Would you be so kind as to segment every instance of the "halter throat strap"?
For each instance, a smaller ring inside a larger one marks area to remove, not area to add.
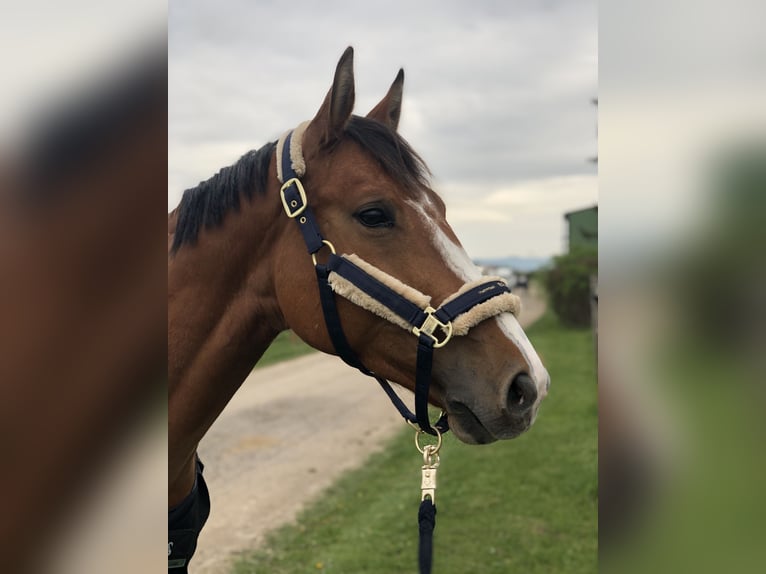
[[[277,145],[277,175],[281,185],[280,196],[286,215],[297,223],[315,267],[325,323],[335,350],[344,362],[377,380],[403,418],[431,435],[449,430],[447,416],[444,412],[432,428],[428,416],[428,404],[434,349],[445,346],[453,336],[465,335],[471,327],[488,318],[504,312],[519,313],[519,300],[500,277],[486,277],[465,285],[454,294],[446,298],[439,308],[430,307],[430,298],[355,255],[337,255],[333,245],[323,237],[300,178],[305,174],[306,167],[301,148],[301,140],[307,121],[281,137]],[[411,412],[385,379],[366,368],[353,350],[345,336],[335,302],[335,293],[413,333],[418,338],[415,390],[415,413]],[[315,255],[326,245],[331,251],[326,263],[319,263]]]

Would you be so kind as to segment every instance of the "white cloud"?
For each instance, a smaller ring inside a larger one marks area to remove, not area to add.
[[[573,175],[544,178],[515,182],[509,185],[495,188],[455,185],[442,190],[442,195],[446,198],[451,209],[449,217],[451,221],[481,221],[482,216],[493,221],[510,221],[515,216],[522,215],[560,213],[562,209],[566,210],[596,204],[598,195],[598,183],[595,175]]]

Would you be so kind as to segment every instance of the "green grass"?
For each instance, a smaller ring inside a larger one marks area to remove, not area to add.
[[[448,434],[442,451],[437,494],[438,514],[434,543],[434,571],[441,574],[529,572],[593,573],[597,568],[597,409],[592,336],[589,329],[575,330],[562,327],[550,313],[527,331],[552,375],[552,389],[533,428],[520,438],[480,447],[464,445]],[[420,455],[414,450],[412,430],[405,430],[360,469],[346,474],[292,524],[272,533],[263,549],[241,557],[234,567],[235,574],[265,573],[278,574],[314,572],[343,573],[371,573],[414,572],[417,568],[417,512],[420,494]]]
[[[307,354],[316,350],[306,344],[293,332],[288,330],[283,332],[278,335],[258,362],[255,368],[259,368]]]

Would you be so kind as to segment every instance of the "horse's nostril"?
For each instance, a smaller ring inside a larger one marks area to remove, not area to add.
[[[508,394],[508,409],[512,412],[523,412],[528,410],[532,407],[538,396],[536,385],[530,376],[524,372],[515,377],[510,386]]]

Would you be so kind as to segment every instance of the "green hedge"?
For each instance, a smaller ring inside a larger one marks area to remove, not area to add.
[[[589,326],[591,321],[590,292],[590,277],[598,273],[598,252],[596,248],[578,247],[566,254],[554,258],[554,266],[545,274],[545,282],[551,305],[553,309],[563,323],[570,326]]]

